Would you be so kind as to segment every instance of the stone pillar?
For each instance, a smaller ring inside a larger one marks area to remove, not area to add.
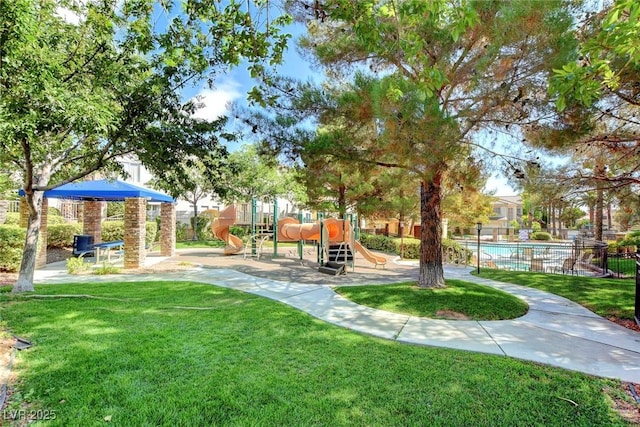
[[[442,218],[441,221],[441,228],[442,232],[441,236],[444,240],[445,239],[448,237],[448,219],[446,218]]]
[[[79,223],[83,223],[84,221],[84,204],[83,202],[79,202],[77,206],[77,222]]]
[[[47,263],[47,250],[48,234],[47,229],[48,207],[48,199],[45,197],[43,197],[41,211],[40,222],[40,226],[39,243],[40,249],[37,255],[36,260],[36,267],[44,267]]]
[[[28,224],[29,216],[29,209],[26,197],[21,197],[20,200],[19,204],[20,220],[20,227],[25,228],[27,228]]]
[[[103,206],[105,202],[101,201],[85,201],[83,210],[84,214],[83,229],[83,234],[93,236],[93,242],[98,243],[102,242],[101,236],[102,216]]]
[[[176,237],[176,216],[175,205],[172,203],[162,203],[161,206],[160,234],[161,250],[161,256],[168,256],[170,257],[175,255]]]
[[[124,268],[136,269],[140,267],[144,264],[146,253],[145,244],[146,230],[145,226],[146,220],[146,199],[142,198],[125,198],[124,226]]]

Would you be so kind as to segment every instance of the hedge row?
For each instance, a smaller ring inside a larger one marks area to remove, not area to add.
[[[535,232],[531,233],[530,238],[532,240],[538,240],[547,241],[552,240],[552,237],[550,233],[546,232],[538,231],[539,232]]]
[[[124,221],[109,221],[107,222],[103,222],[102,227],[102,241],[109,241],[124,240]],[[158,227],[156,222],[146,221],[146,233],[145,242],[148,247],[156,240],[156,238]]]
[[[400,238],[394,238],[381,235],[363,234],[359,236],[362,245],[369,249],[400,255],[401,251],[401,245],[404,245],[403,257],[409,259],[419,259],[420,255],[420,241],[410,238],[405,238],[403,243]],[[449,239],[442,239],[442,247],[443,251],[449,251],[460,255],[460,260],[469,255],[463,253],[467,250],[453,240]]]
[[[47,248],[62,248],[71,247],[73,243],[73,235],[82,234],[83,230],[82,224],[72,223],[65,223],[67,224],[47,225]]]
[[[24,244],[26,236],[26,229],[20,227],[16,225],[0,225],[0,271],[10,272],[14,272],[18,271],[22,259]]]

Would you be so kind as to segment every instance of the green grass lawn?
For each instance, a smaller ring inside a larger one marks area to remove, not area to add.
[[[623,258],[609,257],[608,261],[608,265],[609,269],[615,272],[623,275],[632,277],[635,276],[636,268],[636,263],[635,259]]]
[[[28,401],[30,410],[44,410],[55,413],[56,419],[38,425],[89,426],[111,424],[121,426],[299,425],[442,425],[504,426],[525,425],[565,426],[626,425],[612,410],[609,396],[622,394],[619,382],[498,356],[404,344],[363,335],[321,321],[285,305],[261,297],[207,285],[162,282],[114,283],[37,286],[37,294],[60,295],[88,294],[94,297],[27,297],[1,292],[0,317],[15,333],[32,340],[35,346],[18,354],[14,369],[19,379],[17,392],[11,396],[9,409]]]
[[[458,280],[446,280],[447,287],[442,289],[422,289],[417,287],[414,282],[387,285],[353,286],[337,287],[336,292],[357,303],[383,310],[423,317],[438,318],[451,318],[450,312],[459,313],[473,320],[495,320],[516,318],[526,314],[528,307],[525,302],[507,293],[485,286]]]
[[[562,296],[575,302],[604,317],[613,316],[624,319],[634,319],[635,281],[627,279],[608,279],[537,273],[487,269],[482,269],[479,276],[499,281],[522,285],[546,291]]]

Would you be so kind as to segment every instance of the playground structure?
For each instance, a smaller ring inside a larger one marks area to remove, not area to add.
[[[362,245],[355,237],[355,231],[351,221],[343,219],[328,218],[315,223],[302,223],[294,218],[283,218],[278,221],[278,241],[285,242],[308,240],[314,240],[320,242],[320,248],[326,248],[326,258],[329,262],[346,264],[348,262],[352,262],[356,251],[361,253],[364,258],[376,266],[386,264],[386,258],[374,254]],[[323,259],[319,262],[322,264]]]
[[[242,239],[230,233],[229,227],[236,223],[236,210],[235,205],[230,205],[230,206],[221,211],[219,217],[215,219],[212,224],[212,229],[214,236],[226,242],[224,250],[225,255],[229,255],[237,253],[243,250],[244,245]]]
[[[255,201],[252,201],[253,211],[251,227],[251,234],[246,244],[238,237],[229,232],[229,227],[236,223],[236,209],[233,204],[221,211],[219,217],[212,222],[212,230],[215,236],[226,243],[224,250],[225,255],[237,254],[244,250],[244,257],[253,256],[260,257],[265,241],[273,240],[274,256],[278,256],[278,242],[298,242],[298,257],[303,258],[303,241],[317,241],[317,260],[321,267],[328,266],[326,273],[339,264],[341,273],[347,264],[354,268],[354,263],[356,251],[362,254],[365,259],[377,266],[386,264],[386,258],[374,254],[360,244],[356,237],[352,219],[323,218],[320,214],[317,222],[307,223],[302,223],[302,215],[299,214],[297,219],[292,217],[277,218],[277,205],[274,203],[274,214],[271,229],[267,229],[260,233],[257,232],[255,217]]]

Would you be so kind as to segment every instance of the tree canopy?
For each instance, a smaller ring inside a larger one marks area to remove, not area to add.
[[[546,103],[546,79],[551,68],[557,68],[564,64],[573,39],[566,36],[573,22],[566,2],[542,1],[538,2],[428,1],[370,1],[348,2],[328,0],[310,4],[300,1],[291,1],[291,13],[307,24],[308,32],[301,45],[308,55],[324,67],[330,79],[316,94],[328,94],[331,100],[316,107],[315,112],[319,124],[335,124],[337,119],[348,125],[338,128],[348,133],[349,138],[312,139],[300,140],[306,147],[316,142],[315,151],[354,162],[368,164],[370,168],[400,168],[420,184],[422,240],[418,284],[424,287],[444,287],[440,228],[443,184],[452,165],[475,154],[473,148],[484,145],[478,137],[480,131],[490,125],[518,125],[539,118],[540,106]],[[272,93],[281,112],[287,110],[282,94],[305,99],[294,87],[282,87]],[[366,128],[370,129],[368,138],[357,137]],[[325,100],[319,95],[306,95],[306,99]]]
[[[218,123],[192,118],[198,100],[183,100],[181,90],[187,86],[208,81],[213,84],[218,73],[245,60],[252,73],[260,74],[265,62],[279,63],[288,37],[279,28],[289,20],[285,15],[264,21],[264,2],[185,2],[181,9],[173,2],[147,0],[53,1],[16,0],[0,3],[0,147],[0,167],[20,171],[30,213],[25,250],[15,291],[31,290],[43,191],[82,178],[95,170],[118,171],[117,157],[132,152],[158,177],[179,164],[186,155],[201,156],[218,148],[218,139],[211,136],[221,131]]]

